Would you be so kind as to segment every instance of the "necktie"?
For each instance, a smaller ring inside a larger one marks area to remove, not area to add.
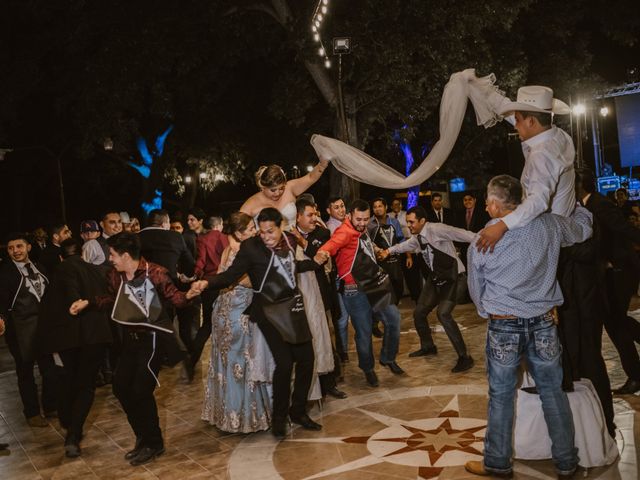
[[[419,235],[418,238],[419,244],[421,249],[423,253],[423,257],[427,266],[432,271],[430,244],[426,241]]]
[[[442,223],[442,211],[437,211],[439,212],[436,212],[437,217],[439,222]]]
[[[39,297],[42,296],[42,290],[40,280],[38,276],[34,270],[31,263],[26,263],[25,267],[28,273],[28,277],[36,292]]]
[[[467,231],[470,227],[470,225],[472,214],[472,209],[467,209],[466,214],[466,225]]]

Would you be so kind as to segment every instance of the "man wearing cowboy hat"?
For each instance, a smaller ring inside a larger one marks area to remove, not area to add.
[[[516,102],[506,101],[499,107],[497,113],[507,117],[515,115],[514,125],[522,142],[525,163],[521,178],[525,193],[525,197],[521,205],[513,212],[498,222],[484,229],[479,233],[478,248],[485,251],[494,247],[508,229],[514,229],[525,225],[542,213],[547,211],[567,217],[572,213],[575,203],[574,171],[573,166],[575,151],[571,137],[565,132],[552,124],[553,114],[570,114],[570,108],[563,102],[554,98],[552,89],[542,86],[527,86],[519,88]]]

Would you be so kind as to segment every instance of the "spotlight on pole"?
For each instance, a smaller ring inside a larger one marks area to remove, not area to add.
[[[600,109],[600,114],[602,117],[606,117],[609,113],[609,111],[608,107],[605,106]]]
[[[192,177],[190,175],[186,175],[184,178],[185,185],[186,184],[191,184],[192,180]]]
[[[333,40],[333,55],[349,54],[351,51],[351,37],[334,37]]]
[[[586,110],[586,108],[584,104],[577,104],[575,105],[574,105],[572,110],[574,115],[581,115],[585,114]]]

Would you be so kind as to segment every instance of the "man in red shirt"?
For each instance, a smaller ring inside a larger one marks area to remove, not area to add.
[[[327,252],[335,258],[341,286],[340,290],[347,312],[351,318],[356,334],[356,346],[360,367],[364,372],[368,384],[375,387],[379,384],[374,368],[374,358],[372,348],[372,316],[374,311],[378,313],[384,325],[384,334],[380,356],[380,364],[389,367],[394,374],[405,373],[395,361],[398,349],[400,328],[400,315],[396,305],[392,286],[388,274],[378,266],[375,255],[374,246],[367,232],[367,228],[370,218],[369,204],[365,200],[357,199],[351,205],[344,223],[336,229],[330,240],[318,250]]]

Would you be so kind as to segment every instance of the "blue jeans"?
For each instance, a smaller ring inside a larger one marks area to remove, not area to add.
[[[341,295],[347,312],[351,319],[355,332],[355,342],[358,355],[359,367],[366,372],[374,370],[374,358],[372,348],[372,309],[367,297],[363,292],[356,290],[346,290]],[[385,364],[394,362],[398,351],[400,332],[400,314],[396,305],[391,304],[377,312],[384,325],[384,333],[380,355],[380,361]]]
[[[485,438],[484,455],[484,465],[489,472],[506,473],[512,470],[512,443],[514,412],[514,403],[521,357],[526,356],[529,372],[533,377],[541,399],[544,416],[552,443],[552,458],[559,473],[568,474],[575,470],[578,462],[577,450],[574,445],[574,426],[568,398],[562,388],[563,372],[561,362],[561,349],[556,328],[550,314],[526,319],[493,320],[489,322],[486,347],[487,368],[489,383],[489,397],[488,420]]]
[[[343,297],[342,295],[338,295],[338,301],[341,314],[336,323],[338,331],[334,333],[340,341],[345,354],[347,353],[349,348],[348,345],[348,323],[349,315],[344,304]]]

